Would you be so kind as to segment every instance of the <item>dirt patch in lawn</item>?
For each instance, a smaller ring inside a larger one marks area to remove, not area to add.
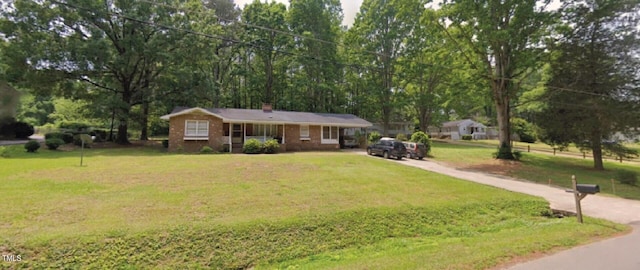
[[[510,176],[522,169],[523,165],[522,163],[518,161],[504,160],[492,159],[479,164],[468,165],[462,164],[455,164],[456,168],[464,170],[475,171],[499,175]]]

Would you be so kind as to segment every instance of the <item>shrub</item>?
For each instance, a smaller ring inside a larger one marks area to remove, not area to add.
[[[368,136],[368,139],[370,143],[378,141],[382,136],[376,131],[371,132]]]
[[[50,150],[54,150],[58,149],[59,146],[64,144],[64,142],[62,139],[58,138],[51,138],[45,140],[45,144]]]
[[[462,134],[462,140],[466,140],[468,141],[472,140],[472,135],[468,134],[464,134],[463,136]]]
[[[75,136],[71,133],[67,133],[53,132],[51,133],[46,133],[44,136],[45,140],[57,138],[57,139],[61,139],[64,143],[65,144],[72,143],[73,141],[73,136]]]
[[[169,146],[169,140],[164,140],[162,141],[162,145],[164,148],[168,148]]]
[[[92,140],[91,136],[87,134],[77,134],[73,136],[73,141],[74,145],[81,146],[83,146],[82,145],[84,141],[84,147],[86,148],[90,148],[93,141]]]
[[[396,140],[401,141],[407,141],[407,136],[405,134],[401,133],[400,133],[396,135]]]
[[[414,133],[413,133],[411,137],[411,141],[424,144],[426,149],[426,154],[429,154],[431,149],[431,141],[428,134],[425,133],[421,131],[419,131]]]
[[[17,138],[18,139],[26,139],[30,136],[34,134],[34,130],[33,126],[27,123],[23,122],[17,122],[12,118],[6,118],[0,121],[0,137],[11,139]]]
[[[5,157],[5,158],[10,156],[9,153],[8,149],[4,146],[0,146],[0,157]]]
[[[615,177],[620,183],[635,186],[637,183],[637,175],[635,172],[626,170],[617,170],[615,174]]]
[[[204,146],[200,149],[200,153],[203,154],[210,154],[214,152],[212,148],[208,146]]]
[[[62,133],[56,132],[50,132],[52,133],[48,133],[44,134],[44,136],[45,140],[50,139],[56,138],[61,139],[62,139]]]
[[[34,127],[31,125],[24,122],[17,122],[13,123],[13,129],[15,136],[15,138],[20,139],[26,139],[30,136],[34,134]]]
[[[65,129],[77,131],[87,130],[90,126],[89,124],[82,122],[62,121],[64,122],[59,123],[59,127],[63,129]]]
[[[262,153],[263,147],[263,145],[259,140],[255,139],[250,139],[246,141],[243,146],[243,153],[250,154],[257,154]]]
[[[37,151],[40,147],[40,143],[34,140],[30,140],[26,143],[25,143],[24,147],[27,151],[28,152],[33,153]]]
[[[537,136],[535,129],[536,129],[534,125],[521,118],[511,118],[511,127],[514,133],[516,133],[520,139],[521,142],[535,143]]]
[[[279,149],[279,145],[277,140],[273,139],[266,141],[263,146],[264,153],[270,154],[277,153]]]

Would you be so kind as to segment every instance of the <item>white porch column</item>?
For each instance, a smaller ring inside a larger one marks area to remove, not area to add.
[[[283,144],[287,143],[285,141],[286,125],[287,124],[283,124],[283,133],[282,140],[282,144]]]
[[[233,133],[232,129],[233,125],[232,123],[229,123],[229,153],[232,153],[233,144],[232,141]]]
[[[246,142],[246,123],[243,123],[243,142]]]

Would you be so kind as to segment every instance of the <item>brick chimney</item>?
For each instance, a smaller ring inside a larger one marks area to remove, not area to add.
[[[263,112],[267,113],[271,113],[272,111],[272,105],[269,103],[264,103],[263,102],[262,107]]]

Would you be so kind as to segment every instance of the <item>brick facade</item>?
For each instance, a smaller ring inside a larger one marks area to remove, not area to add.
[[[206,114],[193,113],[189,114],[175,116],[170,119],[169,142],[169,146],[168,150],[173,152],[174,151],[197,152],[201,150],[203,146],[210,146],[214,151],[218,151],[222,150],[222,136],[224,135],[222,119]],[[209,133],[208,140],[185,140],[185,130],[186,120],[202,120],[209,121]]]
[[[169,151],[173,152],[177,151],[196,152],[200,151],[203,146],[209,146],[215,151],[221,151],[227,142],[222,140],[225,133],[225,126],[228,131],[229,125],[222,122],[222,119],[203,113],[193,113],[189,114],[179,115],[170,118],[169,143]],[[309,126],[309,140],[300,140],[300,125],[285,125],[284,136],[285,143],[280,148],[281,151],[297,151],[320,150],[334,150],[339,149],[339,144],[321,144],[322,126]],[[209,133],[208,140],[185,140],[185,130],[186,120],[202,120],[209,121]],[[251,133],[250,130],[253,125],[247,123],[247,133]],[[279,125],[278,131],[278,135],[282,136],[282,125]]]

